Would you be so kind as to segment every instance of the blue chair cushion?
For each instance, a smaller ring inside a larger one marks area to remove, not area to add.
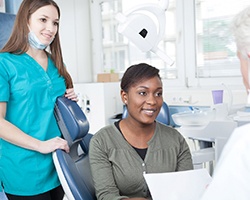
[[[64,138],[68,141],[70,148],[70,152],[68,153],[60,149],[56,150],[53,154],[53,158],[59,177],[61,184],[65,191],[67,197],[71,198],[71,197],[75,200],[96,200],[92,177],[90,167],[88,153],[89,145],[92,135],[88,133],[89,129],[89,124],[87,119],[81,109],[76,102],[68,99],[64,97],[59,97],[56,102],[54,113],[58,124]],[[81,146],[83,151],[81,152],[79,148]]]
[[[79,139],[81,139],[86,135],[88,134],[89,128],[89,124],[87,119],[85,115],[81,109],[76,102],[68,99],[69,98],[63,97],[58,97],[56,103],[55,107],[55,111],[54,113],[57,119],[58,124],[60,129],[63,136],[69,143],[70,144],[75,141]]]
[[[90,169],[89,158],[87,154],[82,155],[82,156],[79,160],[75,161],[70,157],[70,155],[63,151],[59,149],[55,152],[60,165],[60,167],[66,180],[72,194],[76,200],[96,200],[94,187]]]

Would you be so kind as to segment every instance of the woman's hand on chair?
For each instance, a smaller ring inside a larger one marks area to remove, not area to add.
[[[41,153],[45,154],[50,153],[56,150],[57,149],[61,149],[67,152],[67,153],[69,152],[69,148],[68,143],[67,141],[59,137],[56,137],[49,140],[45,141],[40,141],[38,147],[38,151]]]

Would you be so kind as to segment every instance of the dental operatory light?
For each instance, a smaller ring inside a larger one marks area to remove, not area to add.
[[[158,48],[158,44],[163,38],[165,33],[165,29],[166,19],[165,12],[167,9],[169,4],[169,0],[163,0],[156,4],[149,4],[139,5],[129,10],[123,14],[119,13],[115,16],[119,23],[118,28],[118,32],[126,37],[139,48],[142,52],[152,52],[159,56],[163,60],[169,65],[173,65],[174,61],[170,57],[165,54],[165,52]]]

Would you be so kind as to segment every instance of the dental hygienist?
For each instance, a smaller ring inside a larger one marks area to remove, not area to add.
[[[54,105],[57,97],[63,95],[73,100],[77,101],[77,97],[73,89],[72,80],[63,63],[58,31],[59,27],[60,11],[56,3],[52,0],[23,0],[17,15],[12,34],[6,45],[2,49],[0,55],[0,181],[9,200],[59,200],[63,199],[64,193],[62,189],[54,167],[51,152],[57,149],[62,149],[68,152],[69,147],[66,141],[62,138],[53,113]]]

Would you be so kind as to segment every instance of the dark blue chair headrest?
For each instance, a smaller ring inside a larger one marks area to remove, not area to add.
[[[54,113],[56,117],[59,127],[63,136],[69,143],[69,145],[75,141],[81,139],[88,134],[89,128],[89,123],[85,115],[81,109],[78,105],[77,102],[67,99],[69,98],[63,97],[58,97],[56,103]]]
[[[170,125],[170,117],[169,108],[166,102],[163,102],[161,109],[157,117],[156,116],[156,121],[160,122],[166,125]],[[128,115],[127,107],[125,105],[124,107],[123,113],[122,115],[122,119],[126,118]]]
[[[0,13],[0,48],[1,50],[4,45],[5,45],[9,38],[11,34],[13,27],[15,19],[16,16],[14,14],[4,13]]]

